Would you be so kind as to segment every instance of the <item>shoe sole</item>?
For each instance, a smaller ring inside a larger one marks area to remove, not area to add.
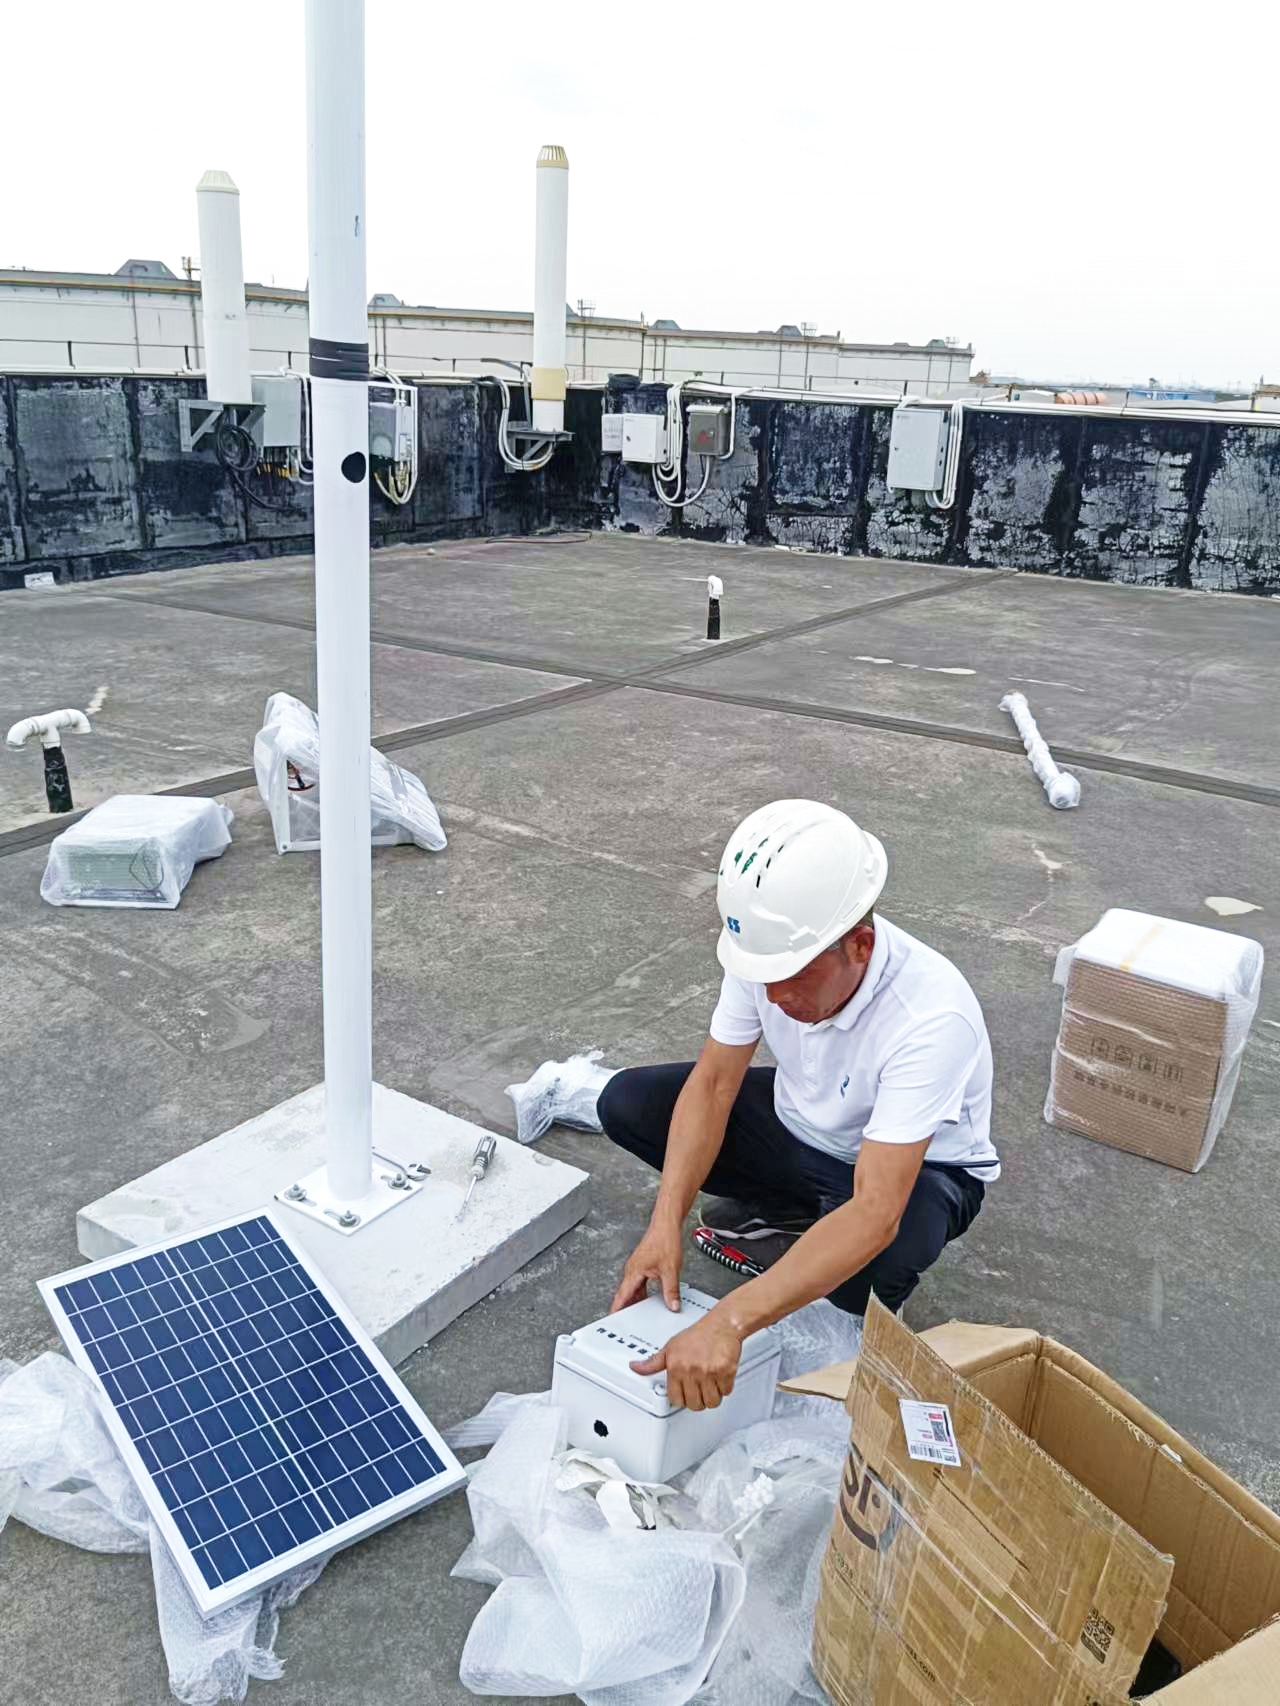
[[[701,1222],[698,1230],[707,1232],[718,1238],[730,1240],[742,1244],[773,1237],[782,1237],[796,1240],[811,1228],[815,1221],[809,1220],[788,1226],[751,1222],[748,1227],[741,1228],[727,1227],[716,1227],[705,1221]]]

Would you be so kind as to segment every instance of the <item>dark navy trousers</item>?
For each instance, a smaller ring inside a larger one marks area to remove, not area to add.
[[[705,1191],[793,1214],[823,1216],[852,1198],[854,1167],[801,1141],[780,1122],[774,1107],[774,1068],[751,1067],[729,1115],[724,1142],[705,1183]],[[926,1162],[922,1167],[893,1242],[829,1296],[844,1311],[863,1315],[871,1292],[894,1311],[905,1302],[947,1243],[963,1234],[981,1208],[984,1184],[961,1168]],[[693,1065],[685,1063],[630,1068],[616,1073],[601,1093],[597,1109],[605,1132],[613,1142],[660,1171],[664,1163],[668,1131],[675,1103]]]

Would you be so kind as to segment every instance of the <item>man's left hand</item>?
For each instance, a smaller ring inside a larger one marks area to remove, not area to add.
[[[673,1337],[663,1349],[645,1361],[631,1363],[632,1370],[645,1377],[665,1371],[668,1398],[672,1406],[697,1411],[714,1408],[732,1391],[737,1373],[742,1341],[736,1329],[713,1311],[693,1326]]]

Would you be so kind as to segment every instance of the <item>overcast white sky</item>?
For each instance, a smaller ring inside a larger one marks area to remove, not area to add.
[[[1265,0],[1078,0],[1063,6],[999,0],[753,4],[548,6],[367,0],[369,286],[421,304],[520,308],[532,305],[534,159],[543,141],[563,143],[571,159],[569,295],[621,316],[673,317],[684,326],[755,330],[803,320],[858,341],[960,337],[988,370],[1052,379],[1280,380],[1280,232],[1275,193],[1280,8]],[[112,271],[130,255],[178,262],[196,249],[194,184],[208,166],[230,170],[241,189],[246,277],[301,287],[307,271],[302,3],[63,0],[58,6],[7,6],[3,38],[6,151],[0,265]]]

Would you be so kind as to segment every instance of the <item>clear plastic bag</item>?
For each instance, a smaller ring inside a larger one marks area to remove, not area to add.
[[[100,804],[53,840],[41,885],[41,897],[54,906],[171,909],[177,907],[196,863],[220,856],[231,843],[232,812],[214,800],[180,796],[120,795]]]
[[[254,769],[260,794],[270,813],[278,852],[313,851],[320,847],[320,736],[318,715],[301,701],[286,693],[275,693],[267,699],[263,726],[254,741]],[[371,841],[377,847],[411,842],[426,850],[442,851],[448,843],[439,816],[424,784],[411,773],[390,762],[380,751],[370,748]]]
[[[615,1074],[615,1070],[598,1065],[602,1052],[597,1049],[574,1056],[563,1062],[549,1061],[543,1063],[527,1081],[507,1086],[504,1093],[511,1099],[516,1113],[518,1142],[524,1144],[536,1141],[554,1122],[596,1132],[602,1130],[597,1111],[599,1093]]]
[[[98,1552],[151,1552],[160,1632],[174,1696],[186,1706],[214,1706],[222,1700],[244,1701],[250,1679],[279,1677],[283,1667],[273,1650],[280,1608],[291,1604],[320,1573],[325,1559],[304,1565],[266,1590],[207,1619],[202,1618],[106,1427],[94,1382],[65,1356],[46,1352],[25,1366],[0,1361],[0,1530],[10,1515],[47,1536]]]

